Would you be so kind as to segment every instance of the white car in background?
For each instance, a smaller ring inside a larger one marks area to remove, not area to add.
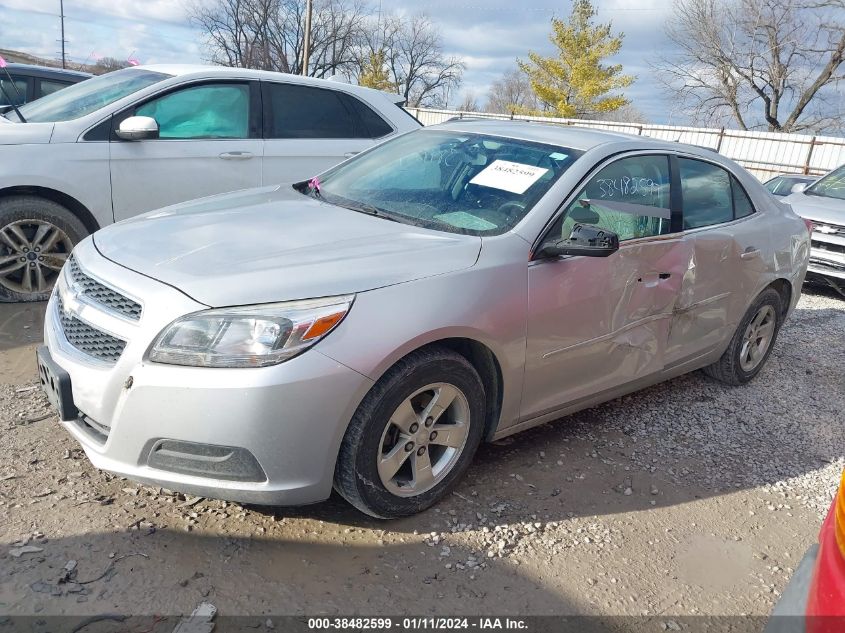
[[[209,66],[159,65],[135,67],[96,77],[18,108],[25,122],[12,110],[0,126],[0,301],[45,300],[73,246],[90,233],[106,225],[157,208],[218,193],[306,179],[392,136],[419,128],[420,123],[400,107],[400,96],[343,83],[264,71]]]
[[[812,283],[817,283],[831,287],[845,297],[845,165],[841,165],[810,185],[806,186],[797,185],[793,187],[793,193],[784,199],[798,215],[813,223],[811,247],[807,280]]]

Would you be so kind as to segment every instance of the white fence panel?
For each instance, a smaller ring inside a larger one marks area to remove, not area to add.
[[[434,125],[455,118],[478,118],[504,120],[524,120],[580,127],[595,128],[651,137],[667,141],[686,143],[711,148],[742,165],[761,180],[765,180],[779,173],[802,173],[820,176],[845,162],[845,138],[779,133],[691,127],[624,123],[616,122],[471,112],[414,108],[407,109],[425,125]]]

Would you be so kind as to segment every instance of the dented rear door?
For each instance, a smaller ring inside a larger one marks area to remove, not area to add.
[[[770,229],[763,215],[755,213],[749,198],[737,180],[722,166],[698,158],[680,157],[678,161],[682,186],[683,240],[689,243],[689,261],[684,273],[669,335],[666,358],[668,368],[691,361],[721,348],[732,335],[745,312],[766,270],[765,253],[769,252]]]

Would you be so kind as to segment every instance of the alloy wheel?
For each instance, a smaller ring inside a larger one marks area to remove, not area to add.
[[[757,312],[747,326],[743,337],[739,355],[741,368],[746,372],[750,372],[757,368],[765,357],[774,337],[777,320],[774,308],[770,305],[763,305]]]
[[[32,219],[24,219],[11,222],[0,229],[0,285],[16,293],[27,294],[47,293],[51,289],[57,278],[73,247],[73,243],[65,232],[48,221]]]
[[[455,386],[447,383],[435,383],[418,390],[404,400],[391,416],[382,434],[377,462],[378,472],[382,483],[389,492],[398,496],[409,497],[421,494],[431,489],[443,480],[458,462],[469,436],[470,414],[468,400],[462,391]]]

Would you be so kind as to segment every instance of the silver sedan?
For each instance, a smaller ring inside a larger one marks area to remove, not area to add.
[[[50,299],[39,361],[42,383],[66,427],[96,466],[136,480],[204,496],[271,505],[312,503],[327,498],[333,487],[360,511],[385,519],[419,512],[441,498],[465,473],[480,442],[497,439],[697,369],[732,385],[747,383],[762,369],[783,323],[797,303],[808,263],[808,226],[737,164],[705,149],[612,133],[512,122],[463,121],[419,130],[386,142],[308,181],[212,197],[152,212],[103,229],[77,246]]]

